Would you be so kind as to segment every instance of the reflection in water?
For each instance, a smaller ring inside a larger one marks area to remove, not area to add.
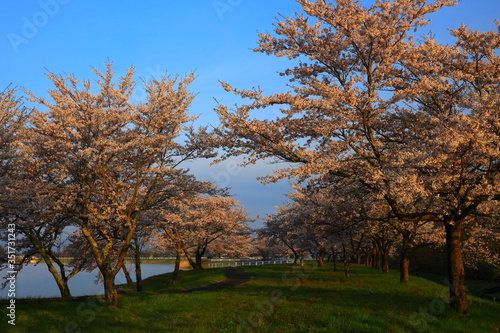
[[[59,297],[60,293],[56,283],[44,263],[38,264],[29,264],[22,269],[17,275],[16,280],[15,298],[38,297]],[[103,294],[104,290],[102,284],[98,280],[98,269],[91,272],[81,272],[69,280],[69,286],[72,296],[96,295]],[[171,264],[141,264],[143,279],[152,276],[172,272],[175,266]],[[117,275],[115,279],[116,284],[123,284],[127,282],[122,271]],[[131,263],[126,266],[132,277],[135,281],[135,266]],[[8,275],[6,268],[0,272],[0,284],[5,281],[4,277]],[[8,291],[8,287],[0,291],[0,298],[7,298]]]

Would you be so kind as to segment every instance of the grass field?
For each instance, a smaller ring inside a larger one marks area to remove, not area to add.
[[[0,325],[0,332],[20,332],[33,333],[56,332],[104,332],[108,333],[141,332],[340,332],[500,332],[500,304],[469,296],[470,308],[468,314],[458,314],[448,309],[447,302],[448,290],[444,285],[414,276],[409,284],[399,284],[397,271],[385,275],[370,267],[354,266],[350,278],[345,278],[340,270],[336,273],[330,265],[319,268],[314,266],[294,267],[286,265],[239,267],[253,277],[250,281],[238,286],[216,291],[202,291],[185,294],[160,294],[165,292],[192,288],[224,279],[223,271],[216,269],[183,272],[180,284],[172,285],[169,274],[149,278],[144,281],[145,289],[142,295],[121,297],[119,309],[107,307],[95,300],[58,301],[16,304],[16,326],[9,325],[5,316],[6,306],[2,305],[4,315]]]

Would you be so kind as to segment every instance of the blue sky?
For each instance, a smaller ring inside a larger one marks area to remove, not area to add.
[[[290,16],[301,8],[294,0],[199,0],[195,1],[127,0],[42,0],[36,1],[5,0],[0,2],[0,90],[9,85],[23,87],[41,96],[46,96],[46,91],[52,86],[43,73],[52,72],[73,74],[80,78],[93,78],[90,65],[102,69],[107,60],[113,61],[115,72],[120,76],[128,66],[135,66],[137,77],[158,76],[166,71],[173,75],[184,75],[194,70],[198,77],[191,87],[192,91],[198,94],[191,108],[192,113],[200,115],[199,124],[217,124],[214,98],[225,104],[234,104],[234,98],[220,87],[218,80],[223,80],[239,88],[259,86],[268,92],[276,92],[283,88],[284,80],[275,73],[288,65],[287,59],[278,59],[250,51],[257,43],[257,32],[271,31],[278,14]],[[211,167],[203,163],[193,163],[188,166],[202,179],[215,181],[232,188],[232,192],[248,210],[252,217],[272,213],[275,205],[280,205],[286,199],[282,194],[290,191],[288,181],[264,186],[254,178],[267,174],[275,166],[262,164],[243,169],[236,166],[237,159],[225,163]],[[430,28],[440,36],[446,33],[446,28],[456,28],[461,22],[476,30],[490,30],[495,28],[493,19],[500,19],[500,0],[463,0],[458,6],[447,8],[433,15]],[[140,98],[140,91],[135,97]]]

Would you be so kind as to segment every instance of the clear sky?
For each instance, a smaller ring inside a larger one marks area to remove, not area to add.
[[[248,88],[259,86],[267,92],[279,92],[283,87],[284,80],[275,73],[288,65],[287,60],[267,56],[250,50],[257,45],[257,32],[270,31],[279,14],[290,17],[301,8],[294,0],[196,0],[192,1],[146,0],[4,0],[0,2],[0,90],[10,85],[25,88],[42,97],[51,86],[44,73],[50,72],[73,74],[79,78],[94,78],[90,65],[103,70],[105,61],[112,60],[117,76],[124,74],[127,67],[134,66],[138,77],[158,76],[165,72],[184,75],[194,70],[198,77],[191,87],[192,91],[198,94],[190,111],[200,116],[198,123],[217,125],[218,120],[213,110],[217,102],[233,105],[235,98],[220,87],[218,80],[223,80],[238,88]],[[213,181],[232,188],[231,192],[247,209],[252,217],[273,213],[275,205],[281,205],[290,189],[288,181],[265,186],[254,179],[270,172],[274,166],[261,164],[243,169],[236,166],[236,159],[211,167],[204,163],[187,164],[200,179]],[[433,15],[430,28],[439,36],[446,35],[446,28],[456,28],[461,22],[477,30],[495,30],[494,19],[500,19],[500,0],[462,0],[458,6],[447,8]],[[140,91],[133,97],[141,99]],[[374,0],[366,0],[367,5]]]

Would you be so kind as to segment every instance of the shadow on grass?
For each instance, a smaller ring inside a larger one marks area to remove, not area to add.
[[[447,288],[427,280],[415,277],[410,284],[399,284],[397,273],[383,274],[370,268],[359,266],[353,267],[351,279],[345,278],[341,272],[334,272],[331,267],[316,267],[312,265],[307,267],[278,266],[243,268],[241,270],[255,277],[245,283],[229,288],[188,293],[168,294],[122,298],[119,308],[115,309],[92,303],[65,302],[34,304],[26,304],[18,308],[19,323],[14,330],[3,330],[5,324],[0,322],[0,331],[15,332],[178,332],[316,332],[456,332],[462,331],[475,332],[495,332],[500,307],[494,303],[472,298],[470,314],[462,315],[450,311],[443,296]],[[217,272],[190,272],[185,275],[211,275],[215,278]]]

